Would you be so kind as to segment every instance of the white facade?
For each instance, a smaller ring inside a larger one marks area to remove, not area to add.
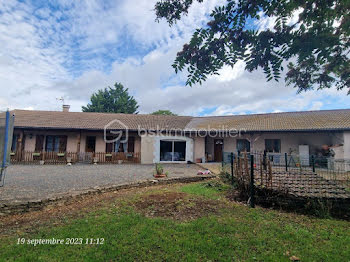
[[[350,159],[350,131],[345,131],[344,134],[344,159]]]
[[[193,151],[194,147],[193,139],[189,137],[183,136],[163,136],[155,135],[157,136],[145,135],[141,136],[141,163],[145,164],[160,163],[185,163],[188,161],[194,162],[194,155]],[[186,143],[185,156],[185,161],[160,161],[160,140],[169,141],[181,141]]]
[[[238,137],[223,137],[223,152],[233,152],[237,150],[237,139],[247,139],[250,143],[250,151],[265,151],[265,139],[279,139],[281,142],[280,152],[287,153],[299,154],[299,145],[308,145],[310,154],[312,154],[323,145],[333,145],[344,144],[344,151],[348,150],[347,156],[350,160],[350,132],[340,132],[257,132],[249,134],[243,134]],[[219,137],[215,138],[207,137],[206,146],[206,153],[213,154],[214,152],[214,139],[221,138]],[[348,146],[346,150],[346,145]],[[344,155],[345,159],[346,155]]]

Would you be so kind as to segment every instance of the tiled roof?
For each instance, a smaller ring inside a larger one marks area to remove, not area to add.
[[[101,130],[110,123],[109,129],[125,129],[125,125],[128,129],[135,130],[140,128],[148,130],[191,130],[214,129],[218,130],[237,129],[244,129],[247,131],[266,131],[331,130],[350,130],[350,109],[345,109],[341,110],[329,110],[279,113],[244,115],[201,117],[153,115],[137,114],[90,113],[50,111],[40,111],[18,110],[11,111],[15,114],[15,127],[30,128],[82,129]]]
[[[188,129],[194,129],[198,130],[203,129],[213,129],[217,130],[236,129],[244,129],[247,131],[279,131],[318,130],[339,130],[350,129],[350,109],[346,109],[342,110],[328,110],[314,111],[292,112],[262,114],[240,115],[224,116],[202,117],[197,117],[192,119],[190,123],[185,127]]]
[[[80,129],[103,130],[106,125],[111,124],[107,127],[110,129],[123,129],[127,128],[131,130],[137,130],[140,128],[148,130],[165,130],[184,129],[191,119],[191,117],[181,116],[146,115],[138,114],[124,114],[102,113],[65,112],[55,111],[40,111],[18,110],[11,111],[15,114],[15,127],[44,128],[69,129]]]

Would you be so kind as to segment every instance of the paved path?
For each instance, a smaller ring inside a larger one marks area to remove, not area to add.
[[[5,186],[0,188],[0,204],[3,204],[45,199],[88,190],[96,187],[126,184],[153,179],[154,165],[126,164],[120,165],[75,165],[71,166],[51,165],[44,166],[30,165],[13,165],[8,168],[5,180]],[[165,164],[163,169],[169,173],[168,178],[188,177],[197,176],[197,172],[202,168],[193,164]]]

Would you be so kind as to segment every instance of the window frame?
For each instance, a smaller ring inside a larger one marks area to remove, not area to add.
[[[62,152],[66,152],[67,148],[67,136],[63,135],[47,135],[45,139],[45,152],[55,152],[57,153]],[[49,137],[51,137],[53,138],[52,143],[52,150],[48,150],[48,141]],[[64,150],[59,150],[61,149],[60,147],[61,143],[60,139],[65,139]],[[56,145],[58,145],[57,148],[57,152],[56,149]]]
[[[116,147],[117,141],[111,142],[106,142],[106,146],[105,151],[107,153],[134,153],[134,151],[135,137],[131,136],[130,136],[125,143],[119,143],[118,151],[115,151]],[[127,152],[124,152],[124,144],[127,144]],[[108,136],[107,139],[110,140],[108,141],[113,140],[113,136]],[[123,137],[119,140],[125,140],[125,138]]]
[[[159,161],[162,162],[186,162],[186,158],[187,154],[186,155],[187,147],[187,142],[186,140],[178,139],[161,139],[159,143]],[[162,159],[161,154],[161,143],[162,141],[167,142],[171,142],[172,151],[171,152],[171,160],[160,160]],[[174,160],[175,144],[177,142],[185,143],[184,158],[184,160]]]
[[[265,139],[265,151],[268,153],[281,153],[281,139]],[[271,142],[272,151],[269,151],[267,148],[268,142]],[[275,150],[276,142],[278,142],[278,144],[279,150],[277,151]]]
[[[243,141],[247,144],[249,145],[249,150],[247,150],[247,153],[251,151],[251,144],[249,140],[248,139],[244,139],[244,138],[242,139],[237,139],[236,142],[236,150],[240,152],[246,152],[243,150],[239,150],[238,148],[238,144],[239,142],[243,142]]]

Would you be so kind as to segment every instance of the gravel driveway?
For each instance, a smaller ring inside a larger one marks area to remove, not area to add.
[[[40,200],[78,192],[82,192],[95,187],[118,185],[154,179],[153,175],[154,169],[154,165],[129,164],[124,164],[120,165],[75,165],[71,166],[49,165],[45,166],[29,165],[13,165],[8,168],[5,181],[5,186],[0,188],[0,204],[12,203],[33,200]],[[187,177],[196,176],[200,167],[194,164],[165,164],[163,169],[169,173],[169,178]]]

